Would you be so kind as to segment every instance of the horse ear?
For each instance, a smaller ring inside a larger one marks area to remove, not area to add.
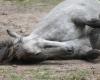
[[[21,38],[21,36],[16,33],[11,31],[7,29],[7,31],[8,35],[14,38]]]

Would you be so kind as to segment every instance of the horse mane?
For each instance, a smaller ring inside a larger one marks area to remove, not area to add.
[[[13,59],[12,52],[13,54],[13,44],[11,40],[7,40],[3,41],[0,41],[0,64],[5,63],[7,63]]]

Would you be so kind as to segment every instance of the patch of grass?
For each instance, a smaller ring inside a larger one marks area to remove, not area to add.
[[[2,3],[8,3],[6,2],[10,3],[9,2],[13,4],[14,5],[16,5],[19,9],[23,9],[23,8],[27,9],[31,9],[34,8],[36,10],[42,11],[40,10],[45,11],[47,11],[51,9],[56,5],[62,1],[64,0],[2,0]]]
[[[77,70],[77,71],[66,74],[68,75],[64,78],[66,78],[66,80],[87,80],[87,77],[91,76],[90,75],[88,71],[86,70]]]
[[[32,4],[39,4],[39,2],[42,6],[44,4],[45,5],[52,4],[50,5],[55,5],[62,1],[63,0],[2,0],[5,1],[10,1],[15,2],[19,4],[25,4],[23,5]]]
[[[35,66],[30,67],[26,67],[25,69],[25,65],[23,69],[23,67],[19,68],[15,68],[11,67],[0,68],[0,76],[4,76],[4,77],[8,79],[6,80],[91,80],[91,75],[92,75],[90,70],[84,69],[76,69],[73,71],[65,69],[66,70],[61,70],[60,68],[58,69],[53,69],[49,67],[42,66],[38,66],[34,67]],[[96,78],[99,80],[99,77]],[[94,76],[92,76],[93,79]]]
[[[43,67],[41,69],[41,67],[36,69],[32,69],[24,70],[24,71],[21,76],[25,75],[24,76],[25,79],[26,74],[29,78],[29,75],[32,79],[37,80],[87,80],[87,77],[90,77],[90,75],[89,71],[84,69],[82,70],[71,71],[69,72],[67,71],[61,72],[58,70],[59,71],[48,69],[47,69]],[[18,76],[17,77],[18,79]]]
[[[10,80],[24,80],[23,77],[15,73],[13,73],[9,75]]]
[[[82,70],[68,71],[61,72],[58,70],[59,71],[47,69],[43,68],[39,68],[37,69],[33,70],[35,69],[27,70],[24,72],[24,76],[29,75],[33,78],[31,79],[38,80],[87,80],[87,77],[90,78],[90,72],[88,70],[82,69]]]

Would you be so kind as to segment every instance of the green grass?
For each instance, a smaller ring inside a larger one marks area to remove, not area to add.
[[[9,75],[9,79],[12,80],[24,80],[23,77],[15,73],[13,73]]]
[[[52,69],[48,67],[49,68],[45,68],[45,66],[42,66],[38,67],[40,66],[35,67],[33,66],[32,68],[32,66],[28,68],[24,66],[24,67],[25,68],[21,67],[23,69],[18,68],[21,70],[16,70],[18,69],[10,66],[7,67],[7,66],[3,67],[0,67],[0,76],[4,76],[4,77],[8,79],[6,80],[28,80],[26,79],[35,80],[87,80],[87,76],[89,79],[91,74],[89,70],[84,69],[80,70],[82,69],[77,69],[74,71],[69,70],[71,71],[64,70],[66,71],[62,71],[61,68],[59,72],[59,70],[54,70],[56,69],[52,70]]]
[[[23,5],[32,4],[39,4],[39,3],[43,5],[44,4],[45,5],[52,4],[50,5],[55,5],[62,1],[63,0],[2,0],[4,1],[8,1],[15,2],[19,4],[25,4]]]
[[[33,7],[37,10],[42,11],[48,11],[54,7],[56,5],[62,1],[64,0],[1,0],[3,4],[4,3],[9,2],[9,1],[20,8],[29,8],[29,9]]]
[[[87,80],[87,77],[91,76],[90,75],[88,71],[89,70],[77,70],[77,71],[66,74],[68,75],[64,78],[66,78],[66,80]]]

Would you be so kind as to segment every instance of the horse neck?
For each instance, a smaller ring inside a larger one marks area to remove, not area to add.
[[[29,36],[32,37],[36,37],[45,39],[48,38],[48,35],[52,35],[52,32],[51,32],[53,28],[54,27],[49,25],[52,23],[52,22],[44,20],[43,21],[39,23],[36,27],[36,30],[35,28]]]

